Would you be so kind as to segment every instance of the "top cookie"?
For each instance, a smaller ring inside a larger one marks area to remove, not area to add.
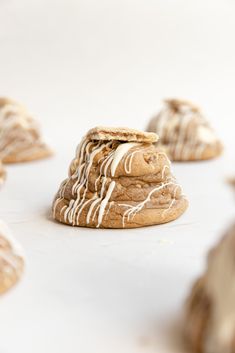
[[[96,127],[90,130],[89,130],[87,134],[87,138],[90,140],[99,140],[103,141],[108,140],[114,140],[132,142],[153,143],[157,142],[158,140],[158,135],[154,133],[144,132],[133,129],[126,128],[122,127],[121,128],[105,127]]]
[[[193,111],[198,112],[200,111],[199,107],[197,106],[193,103],[183,99],[179,99],[174,98],[170,99],[165,99],[164,101],[166,104],[167,105],[171,107],[171,109],[176,110],[174,111],[179,111],[183,108],[187,108]]]

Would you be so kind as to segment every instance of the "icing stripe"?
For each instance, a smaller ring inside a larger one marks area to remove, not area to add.
[[[101,203],[98,217],[98,221],[97,228],[101,226],[100,225],[102,222],[102,218],[103,220],[104,213],[107,203],[108,203],[113,191],[115,187],[115,183],[113,180],[110,184],[105,197]]]
[[[115,175],[115,173],[119,163],[123,157],[128,151],[129,150],[134,147],[140,145],[140,143],[123,143],[119,145],[114,154],[114,156],[113,161],[111,165],[111,176],[114,177]]]

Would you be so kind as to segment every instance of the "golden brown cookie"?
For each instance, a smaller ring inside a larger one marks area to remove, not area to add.
[[[186,306],[185,331],[185,338],[190,347],[192,352],[197,353],[235,353],[235,261],[235,224],[226,234],[215,248],[210,251],[208,258],[207,268],[203,276],[196,282],[188,299]]]
[[[24,268],[24,259],[22,250],[18,243],[12,238],[6,225],[0,220],[0,294],[3,294],[17,283],[21,276]]]
[[[198,107],[189,102],[175,99],[169,99],[165,101],[165,105],[158,115],[151,120],[147,128],[147,131],[156,132],[159,136],[160,140],[159,144],[165,147],[171,160],[178,161],[188,161],[205,160],[217,157],[222,153],[223,149],[222,144]]]
[[[70,166],[68,178],[61,185],[53,203],[53,217],[58,221],[69,225],[98,228],[132,228],[169,222],[177,218],[186,210],[188,203],[183,194],[180,186],[171,174],[170,163],[165,153],[155,147],[150,141],[157,141],[157,136],[125,128],[118,129],[114,128],[96,128],[88,132],[76,150],[76,155]]]
[[[91,140],[116,140],[121,141],[136,142],[149,143],[153,143],[158,141],[158,137],[156,133],[152,133],[139,131],[134,129],[125,128],[119,127],[121,128],[114,128],[110,129],[109,127],[96,127],[87,132],[87,138]]]
[[[42,142],[38,125],[23,106],[16,102],[6,98],[0,98],[0,158],[3,163],[10,163],[25,162],[39,159],[47,157],[52,154],[51,150]]]

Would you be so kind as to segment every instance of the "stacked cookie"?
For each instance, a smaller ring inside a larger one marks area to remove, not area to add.
[[[20,104],[7,98],[0,98],[0,184],[5,180],[5,173],[1,164],[24,162],[45,158],[51,155],[52,153],[45,143],[42,142],[41,136],[37,122],[33,119],[26,109]]]
[[[166,150],[171,160],[178,161],[186,161],[205,160],[217,157],[222,153],[223,148],[222,144],[199,108],[193,104],[183,100],[169,99],[166,100],[163,108],[158,115],[151,120],[147,128],[147,131],[156,132],[160,138],[160,143]]]
[[[0,158],[3,163],[9,163],[24,162],[44,158],[51,155],[51,150],[42,142],[38,125],[25,108],[21,104],[6,98],[0,98]]]
[[[181,188],[172,175],[169,160],[165,153],[153,144],[159,139],[155,133],[147,133],[125,128],[107,128],[99,127],[89,131],[78,147],[75,157],[71,164],[68,177],[61,185],[53,203],[53,216],[57,221],[74,226],[80,226],[100,228],[131,228],[163,223],[171,221],[177,218],[186,210],[188,203],[182,192]]]

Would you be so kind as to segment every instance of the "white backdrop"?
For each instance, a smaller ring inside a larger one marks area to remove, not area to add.
[[[235,4],[233,0],[56,0],[0,0],[0,94],[14,98],[25,103],[41,122],[45,137],[57,153],[52,160],[8,167],[8,180],[0,194],[0,217],[6,221],[25,248],[28,259],[27,272],[21,285],[0,300],[0,353],[75,353],[97,353],[178,352],[167,327],[180,311],[191,282],[203,267],[205,254],[234,216],[234,200],[224,181],[234,170],[234,143],[235,21]],[[54,223],[46,216],[56,189],[65,176],[76,146],[87,129],[96,125],[126,125],[144,129],[150,116],[160,108],[162,98],[172,96],[189,99],[201,105],[226,145],[226,153],[222,158],[211,162],[191,164],[174,164],[173,169],[190,200],[190,208],[182,218],[168,225],[129,231],[93,231],[85,229],[74,229]],[[141,337],[146,337],[144,346]]]

